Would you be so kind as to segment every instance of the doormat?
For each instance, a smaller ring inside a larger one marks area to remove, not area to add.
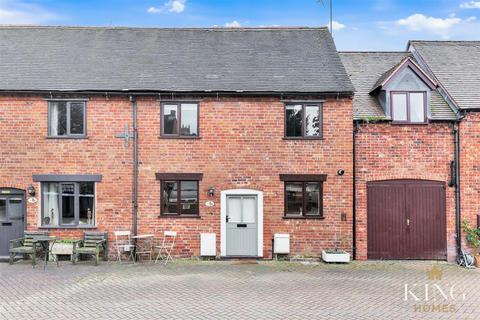
[[[254,260],[235,260],[231,263],[234,265],[251,265],[258,264],[258,261]]]

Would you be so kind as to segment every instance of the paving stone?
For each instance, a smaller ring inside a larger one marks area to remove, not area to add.
[[[0,319],[121,319],[318,319],[480,319],[480,292],[477,285],[480,281],[480,270],[469,270],[443,263],[429,262],[357,262],[347,265],[306,265],[283,262],[262,262],[258,264],[237,264],[230,262],[194,262],[186,260],[165,266],[161,265],[141,264],[136,265],[105,263],[97,267],[88,264],[72,265],[65,263],[58,268],[54,266],[32,269],[28,262],[20,262],[14,265],[0,264]],[[427,272],[434,264],[443,271],[441,280],[428,280]],[[415,289],[412,293],[420,297],[422,301],[414,301],[412,296],[408,301],[404,301],[405,285]],[[423,301],[421,290],[427,284],[431,290],[429,301]],[[437,290],[441,289],[448,295],[453,284],[455,297],[445,300]],[[423,307],[435,305],[435,310],[415,311],[415,306]],[[455,312],[438,311],[443,305],[454,306]]]

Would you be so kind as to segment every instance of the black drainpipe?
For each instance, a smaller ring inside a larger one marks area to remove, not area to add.
[[[137,102],[134,96],[130,95],[129,99],[132,104],[133,120],[133,150],[134,148],[133,155],[133,198],[132,202],[133,206],[133,233],[135,237],[138,232],[137,220],[138,206],[138,137],[137,114]]]
[[[354,121],[353,136],[353,152],[352,156],[353,160],[353,195],[352,226],[352,256],[353,260],[356,260],[356,135],[358,131],[358,121]]]
[[[454,142],[454,152],[455,174],[455,199],[456,221],[456,241],[457,257],[461,255],[462,250],[461,231],[461,204],[460,199],[461,201],[460,194],[460,158],[459,135],[459,119],[455,122],[453,126]]]

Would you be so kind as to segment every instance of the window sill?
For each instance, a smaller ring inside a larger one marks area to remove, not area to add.
[[[157,217],[159,218],[166,218],[183,219],[201,219],[201,216],[199,215],[162,215],[162,214]]]
[[[299,140],[303,140],[307,141],[312,140],[324,140],[324,138],[322,137],[284,137],[281,139],[286,140],[294,140],[292,141]]]
[[[318,220],[322,220],[326,218],[323,216],[283,216],[283,219],[292,219],[307,220],[311,219]]]
[[[82,139],[88,139],[88,136],[47,136],[46,139],[50,139],[54,140],[58,139],[62,140],[63,139],[71,139],[75,140]]]
[[[426,122],[407,122],[391,121],[392,125],[415,125],[413,126],[422,125],[427,125],[430,123]]]
[[[95,229],[98,227],[94,225],[86,225],[84,226],[43,226],[37,227],[40,229]]]
[[[194,140],[198,140],[203,138],[200,136],[188,137],[190,136],[160,136],[157,138],[162,139],[177,139]]]

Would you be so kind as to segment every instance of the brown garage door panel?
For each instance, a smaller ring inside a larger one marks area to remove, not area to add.
[[[368,218],[368,259],[446,259],[445,185],[443,182],[419,180],[387,180],[389,181],[368,182],[368,198],[367,202]]]
[[[446,227],[445,204],[445,189],[444,185],[434,185],[433,184],[406,184],[406,209],[411,221],[407,231],[408,236],[406,240],[409,249],[407,258],[412,259],[446,259]]]
[[[393,259],[396,257],[402,257],[404,253],[402,242],[403,240],[403,232],[398,226],[404,223],[404,219],[396,213],[404,211],[405,201],[405,189],[403,185],[388,186],[381,185],[368,188],[368,208],[369,212],[368,221],[368,257],[371,259]]]

